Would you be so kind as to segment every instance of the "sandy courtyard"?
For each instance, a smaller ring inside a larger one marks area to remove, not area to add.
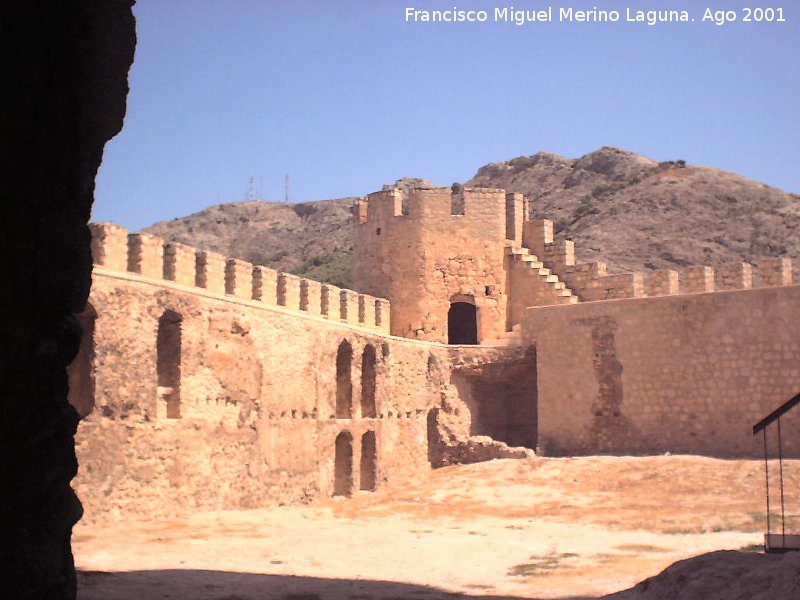
[[[547,598],[593,598],[630,587],[680,559],[718,549],[755,549],[761,544],[765,523],[763,462],[678,456],[638,458],[600,457],[496,461],[434,470],[426,479],[387,485],[375,493],[359,493],[351,499],[332,499],[315,505],[246,511],[205,512],[167,521],[133,521],[76,526],[73,541],[79,577],[79,597],[85,600],[159,599],[240,600],[275,598],[286,600],[367,600],[410,598],[421,600],[459,596]],[[784,463],[788,532],[800,531],[800,460]],[[774,479],[772,511],[779,507],[777,483]]]

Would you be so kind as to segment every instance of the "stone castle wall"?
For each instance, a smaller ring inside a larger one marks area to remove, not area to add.
[[[197,293],[96,267],[90,300],[97,313],[94,329],[94,407],[81,423],[78,434],[78,453],[81,469],[75,484],[91,518],[121,512],[173,513],[178,508],[242,508],[308,500],[334,493],[334,442],[342,431],[353,437],[353,490],[360,489],[360,442],[364,433],[373,432],[377,443],[376,479],[379,484],[395,477],[412,475],[428,468],[426,414],[437,397],[425,377],[430,349],[424,344],[391,339],[350,325],[292,313],[279,307],[261,308],[250,302]],[[342,347],[348,348],[346,386],[352,407],[348,418],[336,418],[337,386],[337,355]],[[164,348],[158,331],[165,314],[179,319],[178,347]],[[160,381],[159,362],[169,359],[172,352],[179,371],[173,383]],[[374,390],[375,416],[366,416],[361,400],[367,386]],[[374,362],[365,366],[364,356],[374,356]],[[365,382],[364,371],[375,373]]]
[[[231,296],[241,299],[258,301],[259,305],[284,307],[288,309],[322,317],[336,322],[340,321],[387,334],[390,329],[390,306],[387,300],[307,279],[211,252],[197,249],[175,242],[167,242],[153,235],[140,233],[130,234],[123,228],[109,223],[94,223],[89,225],[92,232],[92,253],[95,265],[111,271],[137,274],[150,279],[170,281],[184,286],[200,288],[211,293]]]
[[[489,441],[470,445],[470,437],[486,432],[476,413],[492,414],[487,394],[451,382],[454,369],[480,382],[482,365],[510,363],[518,371],[527,359],[519,349],[474,348],[456,360],[443,345],[388,336],[389,305],[383,300],[265,269],[141,234],[128,235],[122,228],[102,224],[93,226],[95,264],[90,304],[81,316],[87,334],[78,360],[70,367],[72,402],[83,416],[76,439],[81,472],[75,482],[90,521],[124,515],[175,515],[190,509],[235,509],[311,500],[339,493],[369,492],[389,480],[422,474],[435,464],[491,458],[507,452],[504,445]],[[350,452],[350,466],[337,466],[337,456]],[[511,389],[496,400],[510,403]],[[337,452],[339,443],[349,452]],[[502,381],[505,373],[491,376]]]
[[[693,453],[727,457],[755,457],[763,455],[763,439],[752,437],[752,426],[800,390],[800,285],[646,298],[639,298],[527,309],[522,326],[523,341],[536,346],[538,359],[539,445],[548,454],[632,453]],[[784,454],[800,457],[800,414],[794,412],[782,418]],[[774,452],[776,440],[769,440]]]
[[[445,190],[415,190],[406,199],[398,190],[381,191],[356,205],[356,280],[366,294],[327,285],[106,224],[93,225],[94,280],[89,304],[80,317],[88,334],[70,371],[71,401],[84,417],[77,437],[81,470],[76,483],[91,520],[122,514],[175,514],[190,509],[244,508],[370,491],[392,479],[418,476],[434,466],[508,456],[530,456],[530,447],[551,454],[691,452],[716,456],[758,456],[762,447],[748,429],[800,389],[800,327],[797,320],[800,286],[791,286],[792,264],[786,259],[764,261],[756,268],[743,263],[723,266],[608,277],[601,264],[575,265],[572,242],[553,242],[551,222],[526,220],[521,196],[493,190],[465,190],[462,197]],[[461,300],[477,306],[480,346],[446,346],[448,306]],[[800,416],[786,416],[784,452],[800,457]],[[517,323],[520,327],[496,345],[490,339]]]
[[[738,262],[722,265],[717,269],[703,265],[689,266],[680,270],[659,270],[608,275],[606,262],[576,263],[574,242],[567,240],[555,240],[552,221],[545,219],[525,221],[523,232],[523,245],[566,284],[580,301],[592,301],[652,297],[671,295],[791,285],[793,280],[792,261],[787,258],[763,259],[757,266],[744,262]],[[534,297],[529,302],[521,301],[527,306],[552,304],[552,302],[536,302]]]

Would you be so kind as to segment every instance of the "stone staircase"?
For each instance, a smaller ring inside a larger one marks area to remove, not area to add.
[[[548,284],[555,296],[569,299],[559,303],[578,303],[579,299],[566,285],[563,281],[540,261],[528,248],[521,247],[507,246],[507,251],[514,259],[524,264],[545,283]]]
[[[553,271],[548,268],[527,248],[514,246],[509,243],[506,247],[506,252],[517,264],[523,268],[523,278],[531,277],[530,285],[525,292],[523,298],[525,302],[524,306],[541,306],[579,303],[579,299]],[[501,333],[497,338],[487,339],[480,342],[481,345],[490,346],[522,346],[521,324],[517,323],[512,326],[512,331]]]

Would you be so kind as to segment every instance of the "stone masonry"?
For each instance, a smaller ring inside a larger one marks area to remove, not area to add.
[[[524,198],[498,189],[382,190],[355,203],[355,292],[104,224],[93,224],[94,275],[89,305],[79,317],[89,335],[70,370],[72,403],[82,415],[77,448],[81,469],[76,485],[92,521],[124,513],[177,514],[189,509],[245,508],[371,491],[388,481],[451,463],[546,454],[691,452],[716,456],[758,456],[762,448],[747,429],[800,389],[800,286],[791,286],[792,266],[788,259],[682,270],[610,275],[603,263],[576,264],[573,242],[554,239],[551,221],[529,219]],[[800,417],[790,415],[784,423],[785,454],[800,456]]]

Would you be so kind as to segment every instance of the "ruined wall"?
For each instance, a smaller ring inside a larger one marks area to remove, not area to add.
[[[537,380],[536,349],[531,346],[526,348],[517,347],[515,352],[492,356],[488,359],[475,351],[456,351],[451,354],[451,381],[458,392],[458,398],[469,411],[469,435],[474,436],[486,436],[513,447],[535,448],[537,444]]]
[[[82,318],[91,320],[92,337],[70,368],[71,377],[86,384],[74,388],[70,400],[85,415],[78,432],[80,472],[75,484],[84,499],[88,520],[102,520],[127,515],[176,515],[192,509],[237,509],[311,500],[326,496],[373,490],[392,478],[415,476],[431,468],[431,452],[439,458],[433,465],[515,455],[504,444],[471,438],[473,393],[464,399],[451,371],[468,372],[476,387],[489,364],[502,363],[534,373],[535,365],[518,349],[476,348],[470,360],[438,344],[388,336],[389,306],[386,301],[178,245],[106,224],[93,224],[93,252],[96,261],[90,302]],[[431,451],[430,414],[461,406],[444,417]],[[514,378],[500,366],[491,381]],[[504,421],[493,420],[492,427],[500,434]],[[488,382],[477,396],[486,403]],[[488,403],[483,414],[498,414]]]
[[[437,397],[430,393],[426,372],[429,351],[425,344],[388,338],[348,324],[296,313],[278,306],[258,306],[256,302],[190,290],[178,285],[96,268],[90,301],[96,312],[93,343],[94,407],[79,426],[77,451],[81,468],[75,484],[85,503],[87,520],[96,520],[126,514],[165,515],[191,509],[245,508],[331,496],[334,490],[334,446],[337,435],[346,430],[353,438],[354,463],[353,486],[359,490],[361,439],[366,432],[375,432],[378,485],[393,477],[412,475],[429,468],[426,444],[426,413]],[[350,418],[337,418],[337,354],[343,342],[349,346]],[[177,347],[161,343],[165,317],[179,323]],[[363,390],[374,390],[374,417],[367,417],[361,403]],[[374,363],[367,361],[367,374],[374,372],[374,383],[361,381],[366,347],[374,351]],[[177,370],[163,366],[170,361],[177,361]]]
[[[521,333],[525,344],[536,344],[538,361],[538,420],[540,449],[549,454],[632,453],[694,453],[718,456],[761,456],[762,438],[753,438],[750,427],[800,390],[800,286],[779,287],[587,303],[527,309]],[[791,414],[783,419],[784,453],[800,456],[800,414]]]
[[[364,292],[389,298],[393,305],[393,335],[446,343],[450,302],[466,302],[477,307],[478,340],[494,338],[506,330],[507,275],[505,263],[505,239],[520,241],[523,213],[522,197],[518,194],[506,194],[501,190],[467,189],[455,194],[448,188],[412,190],[405,203],[400,190],[389,190],[369,195],[356,205],[354,286]]]
[[[432,466],[472,463],[499,458],[533,458],[537,432],[536,354],[532,347],[450,346],[445,353],[430,353],[428,361],[428,379],[433,393],[439,397],[439,401],[427,414],[429,460]]]
[[[93,316],[92,340],[69,369],[75,380],[91,380],[73,390],[71,401],[86,415],[78,431],[78,452],[81,468],[75,485],[84,498],[87,519],[99,520],[125,514],[172,515],[191,509],[246,508],[374,489],[392,477],[412,475],[428,469],[426,414],[439,396],[429,382],[427,369],[430,353],[445,352],[426,343],[394,339],[384,335],[390,323],[387,301],[322,284],[140,234],[131,234],[111,224],[92,224],[95,262],[90,303],[84,314]],[[352,459],[337,489],[336,445],[344,439]]]

